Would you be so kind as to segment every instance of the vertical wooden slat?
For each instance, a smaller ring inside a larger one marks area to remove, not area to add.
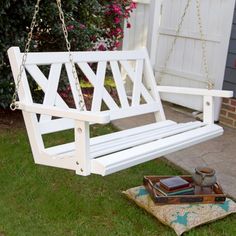
[[[90,148],[89,129],[89,123],[87,122],[75,121],[75,153],[77,169],[76,170],[76,174],[84,176],[90,175],[91,173],[91,168],[90,151],[89,146]]]
[[[96,80],[96,87],[95,85],[94,90],[92,104],[92,111],[100,111],[101,109],[102,99],[103,97],[104,85],[106,70],[107,62],[105,61],[101,61],[103,62],[98,62],[97,69]]]
[[[142,82],[143,64],[143,60],[137,60],[136,63],[135,74],[135,78],[133,82],[133,86],[132,101],[132,106],[135,106],[140,104],[141,87]]]
[[[215,99],[211,96],[204,96],[203,103],[203,122],[207,124],[214,124],[214,112],[213,99]]]
[[[41,158],[41,153],[44,148],[43,140],[41,135],[40,130],[37,119],[36,114],[22,111],[30,143],[33,154],[34,160],[36,163],[40,162]],[[17,77],[19,72],[23,54],[21,53],[20,52],[19,48],[13,47],[8,50],[8,53],[15,83],[17,83]],[[24,70],[18,93],[21,101],[28,102],[28,103],[32,102],[32,98],[28,82],[26,75],[25,70]]]

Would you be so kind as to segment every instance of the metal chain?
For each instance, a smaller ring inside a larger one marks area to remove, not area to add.
[[[214,83],[210,80],[209,75],[208,63],[207,58],[206,45],[206,41],[204,38],[202,23],[200,8],[200,0],[196,0],[197,15],[199,28],[200,35],[202,44],[201,43],[202,49],[202,59],[204,67],[204,69],[206,77],[207,88],[210,89],[211,89],[214,87]],[[177,27],[176,33],[173,41],[172,42],[170,49],[166,57],[162,71],[160,73],[158,80],[158,84],[160,84],[165,73],[165,71],[164,71],[167,67],[171,54],[173,53],[174,47],[175,46],[181,30],[183,23],[185,17],[188,9],[192,0],[188,0],[186,5],[185,6],[184,11],[180,19],[180,21]]]
[[[22,60],[16,82],[15,89],[14,94],[13,92],[12,100],[10,105],[10,109],[14,111],[15,110],[18,108],[17,101],[18,94],[20,83],[22,78],[22,74],[24,69],[27,57],[28,51],[29,53],[30,44],[32,40],[33,32],[33,30],[35,26],[37,18],[37,15],[39,11],[39,5],[41,0],[37,0],[37,2],[35,6],[34,12],[30,27],[30,31],[28,34],[28,36],[23,55]]]
[[[66,42],[66,46],[69,54],[69,60],[71,64],[72,68],[72,73],[75,81],[76,89],[79,95],[79,106],[80,110],[84,110],[86,106],[85,105],[84,99],[82,93],[80,86],[80,85],[74,62],[72,53],[71,52],[71,45],[68,39],[68,31],[65,23],[64,14],[62,10],[61,1],[62,0],[56,0],[59,12],[59,16],[62,24],[62,28],[64,36]]]
[[[164,66],[161,72],[160,73],[158,80],[159,85],[160,84],[162,80],[164,74],[166,73],[164,71],[167,67],[167,65],[169,61],[170,57],[173,52],[175,46],[180,33],[180,31],[182,28],[183,22],[187,13],[187,11],[189,7],[192,0],[187,0],[187,4],[185,6],[182,16],[181,16],[179,24],[178,24],[174,39],[173,40],[169,51],[166,57],[164,62]]]
[[[26,43],[24,52],[21,63],[19,72],[17,76],[17,82],[16,80],[15,90],[12,97],[12,101],[10,105],[10,109],[14,111],[18,108],[17,101],[18,94],[19,88],[27,57],[30,48],[30,44],[32,40],[33,32],[37,19],[37,15],[39,11],[39,5],[41,0],[37,0],[37,2],[35,6],[34,13],[30,27],[30,31],[28,34],[27,42]],[[79,106],[80,110],[84,110],[85,109],[85,105],[81,89],[80,88],[79,80],[77,75],[76,70],[71,51],[71,45],[68,39],[68,32],[65,24],[64,15],[63,10],[62,12],[61,2],[60,0],[56,0],[59,12],[59,16],[61,20],[62,24],[63,33],[65,38],[66,44],[67,49],[69,53],[69,60],[72,66],[72,73],[75,80],[75,83],[77,91],[79,95]]]
[[[200,8],[200,0],[196,0],[197,15],[199,28],[200,36],[201,37],[202,57],[203,64],[206,77],[207,88],[209,89],[213,89],[214,88],[214,84],[213,81],[210,80],[208,64],[207,58],[206,43],[206,39],[204,37],[202,23],[201,13]]]

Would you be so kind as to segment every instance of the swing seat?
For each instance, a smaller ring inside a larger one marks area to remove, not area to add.
[[[189,147],[193,145],[216,137],[223,134],[223,129],[218,125],[214,124],[214,97],[233,97],[233,92],[227,91],[161,86],[157,87],[146,48],[134,51],[72,52],[73,58],[80,78],[84,76],[93,85],[93,96],[90,110],[80,110],[80,96],[74,80],[68,52],[28,53],[18,91],[19,99],[17,103],[17,108],[22,110],[29,139],[35,163],[45,165],[75,170],[77,174],[84,176],[92,174],[107,175],[179,150]],[[203,107],[204,111],[203,122],[198,121],[179,123],[166,119],[159,95],[160,92],[177,93],[203,96]],[[95,123],[106,124],[113,120],[141,115],[154,112],[156,122],[154,123],[91,138],[89,132],[89,126]],[[69,129],[74,129],[74,141],[69,143],[63,143],[50,147],[45,146],[43,135],[63,131]],[[8,51],[12,71],[16,83],[23,55],[17,47],[12,47]],[[68,80],[74,103],[74,108],[70,108],[57,89],[61,77]],[[42,91],[44,96],[41,103],[34,102],[30,84],[33,80]],[[113,78],[117,94],[116,99],[110,95],[105,86],[105,77]],[[48,73],[42,67],[47,65]],[[126,86],[128,79],[130,85]]]

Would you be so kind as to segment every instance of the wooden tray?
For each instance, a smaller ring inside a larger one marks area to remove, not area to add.
[[[225,201],[226,197],[221,187],[218,183],[214,185],[211,192],[198,194],[196,193],[193,195],[182,195],[168,196],[164,196],[155,189],[154,186],[155,183],[160,181],[160,179],[169,178],[174,176],[144,176],[143,181],[143,183],[145,187],[148,191],[156,204],[160,205],[163,204],[176,204],[197,203],[201,203],[205,204],[210,203],[222,203]],[[195,189],[196,191],[197,187],[196,188],[194,184],[191,176],[189,175],[182,175],[184,176],[179,176],[191,183]]]

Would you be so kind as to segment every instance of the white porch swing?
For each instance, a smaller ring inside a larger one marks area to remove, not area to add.
[[[230,91],[221,91],[217,90],[167,87],[157,86],[155,80],[149,58],[146,49],[130,51],[71,52],[67,29],[64,20],[64,15],[61,8],[61,0],[57,0],[59,12],[68,52],[52,52],[30,53],[29,48],[32,34],[36,21],[40,0],[37,1],[25,52],[21,53],[18,47],[10,47],[8,53],[16,87],[11,108],[22,110],[25,123],[35,163],[50,166],[75,170],[78,175],[86,176],[92,174],[107,175],[121,170],[156,158],[175,151],[183,149],[223,134],[223,129],[214,123],[213,97],[230,97],[234,94]],[[159,91],[190,94],[203,96],[204,108],[204,118],[203,122],[198,121],[178,124],[170,120],[166,120],[159,95]],[[125,118],[154,112],[156,119],[155,123],[93,138],[90,138],[89,127],[90,123],[97,123],[104,124],[116,119]],[[74,142],[62,144],[47,148],[44,144],[42,135],[74,128]],[[76,108],[69,108],[61,96],[57,93],[62,66],[65,66],[74,101]],[[91,110],[87,112],[75,65],[86,76],[94,88]],[[110,95],[104,87],[104,81],[107,68],[111,71],[119,98],[118,104]],[[44,98],[42,104],[34,103],[31,92],[28,79],[30,75],[44,92]],[[133,86],[131,98],[127,96],[121,71],[125,71],[127,75],[125,79],[131,81]],[[40,69],[44,65],[50,65],[50,71],[47,79]],[[90,67],[90,63],[98,63],[96,72]],[[103,101],[108,109],[104,111],[100,110]],[[17,93],[19,98],[17,102]]]

